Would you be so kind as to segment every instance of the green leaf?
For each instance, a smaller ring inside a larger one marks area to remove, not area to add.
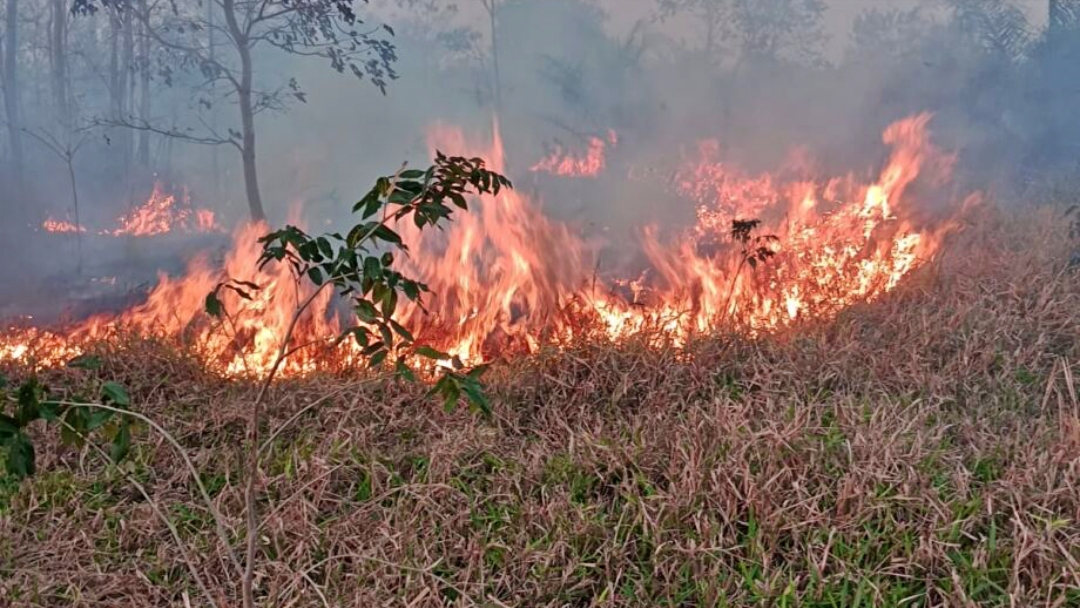
[[[374,353],[371,357],[369,361],[369,367],[374,368],[379,367],[384,361],[388,355],[389,351],[384,348]]]
[[[389,322],[390,325],[397,334],[410,343],[414,341],[414,337],[412,333],[406,328],[399,323],[391,319]]]
[[[374,232],[374,236],[380,239],[400,246],[403,242],[400,236],[395,232],[385,225],[379,225]]]
[[[453,204],[463,210],[467,210],[468,208],[465,198],[461,194],[457,192],[450,192],[447,194],[453,203]]]
[[[400,183],[399,188],[394,191],[387,200],[391,203],[399,205],[406,205],[414,199],[414,195],[405,189],[400,188]]]
[[[14,436],[19,432],[20,426],[14,418],[6,415],[0,414],[0,442],[4,442]]]
[[[17,394],[18,412],[16,418],[20,427],[25,426],[40,417],[38,394],[38,384],[35,380],[31,379],[20,386]]]
[[[110,447],[110,456],[115,464],[123,460],[125,456],[129,453],[131,444],[131,438],[130,425],[125,419],[119,426],[119,430]]]
[[[398,299],[397,291],[389,288],[383,295],[381,299],[381,307],[384,318],[390,318],[395,312]]]
[[[28,477],[34,474],[36,465],[35,460],[35,452],[34,447],[29,438],[24,434],[20,432],[14,436],[12,440],[8,443],[7,453],[6,470],[15,477],[20,479]]]
[[[363,265],[365,277],[375,280],[381,279],[383,270],[381,261],[378,257],[373,256],[365,258]]]
[[[442,377],[433,389],[434,393],[442,396],[444,410],[449,412],[454,410],[460,397],[461,389],[456,378],[448,373]]]
[[[378,318],[378,312],[375,307],[370,301],[362,299],[357,299],[356,302],[355,310],[360,320],[366,323],[373,323]]]
[[[40,404],[40,415],[42,419],[51,422],[56,422],[66,409],[65,405],[56,401],[47,401]]]
[[[215,290],[207,294],[204,305],[206,313],[215,318],[221,318],[224,311],[224,307]]]
[[[470,405],[480,410],[485,415],[491,415],[491,407],[487,397],[484,393],[480,384],[474,381],[466,380],[462,385],[462,389],[465,394],[466,398]]]
[[[61,427],[61,440],[65,445],[81,447],[84,443],[84,436],[87,431],[87,415],[86,408],[81,407],[69,409],[63,418],[66,424]]]
[[[345,330],[339,338],[339,342],[351,334],[359,346],[364,347],[368,346],[370,333],[366,327],[356,327]]]
[[[392,346],[394,340],[393,335],[389,327],[385,324],[379,324],[378,329],[382,338],[384,344],[388,346]]]
[[[84,421],[84,426],[82,430],[89,432],[97,429],[103,426],[115,414],[112,411],[99,408],[91,408],[85,416]]]
[[[402,171],[399,175],[399,179],[404,180],[416,180],[421,178],[425,176],[425,171],[413,169],[414,170],[410,170]]]
[[[102,387],[102,397],[121,407],[130,407],[130,398],[126,390],[122,386],[115,382],[106,382]]]
[[[410,382],[416,382],[417,378],[412,369],[408,367],[404,360],[399,358],[396,362],[395,367],[395,374],[399,377]]]
[[[319,236],[316,240],[319,250],[325,258],[333,258],[333,247],[328,239],[324,236]]]
[[[102,366],[102,362],[99,356],[85,354],[74,358],[67,362],[67,366],[71,368],[91,370],[99,370]]]
[[[322,285],[323,281],[323,275],[321,271],[318,267],[310,267],[307,272],[309,279],[316,285]]]
[[[446,353],[437,350],[429,346],[421,346],[416,349],[416,353],[421,356],[431,359],[440,360],[446,360],[450,359],[450,355]]]
[[[61,427],[60,434],[60,438],[62,443],[67,446],[78,447],[82,447],[85,442],[83,436],[78,431],[74,430],[70,427],[65,425]]]

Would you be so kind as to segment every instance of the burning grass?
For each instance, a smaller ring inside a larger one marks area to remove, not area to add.
[[[692,341],[685,349],[646,347],[647,336],[619,344],[583,339],[561,351],[546,351],[494,367],[489,378],[496,415],[491,420],[439,410],[415,387],[379,378],[307,377],[275,385],[269,432],[296,415],[300,421],[268,443],[258,590],[265,606],[687,606],[710,605],[891,606],[1079,606],[1080,590],[1080,273],[1064,269],[1070,244],[1059,216],[1048,212],[1008,215],[987,210],[938,257],[883,298],[824,320],[753,340],[728,335]],[[19,606],[175,606],[200,603],[167,530],[117,472],[88,453],[43,443],[40,475],[20,485],[0,481],[0,598]],[[253,386],[208,375],[198,360],[167,342],[119,338],[100,346],[108,375],[129,385],[140,410],[175,432],[237,535],[243,534],[240,441]],[[143,432],[126,467],[168,512],[224,605],[237,598],[223,548],[182,464],[167,444]],[[74,370],[45,372],[53,386],[84,382]]]

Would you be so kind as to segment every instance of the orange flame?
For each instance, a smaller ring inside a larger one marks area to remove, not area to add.
[[[66,220],[57,220],[52,218],[48,218],[42,223],[42,227],[45,231],[55,233],[86,233],[86,228],[82,226],[78,226]]]
[[[171,232],[177,227],[185,231],[200,232],[209,232],[219,230],[213,212],[205,209],[193,209],[186,192],[178,202],[176,195],[166,193],[160,183],[155,183],[152,193],[142,205],[119,219],[119,228],[101,232],[113,236],[151,236]]]
[[[588,150],[584,157],[576,157],[564,151],[561,145],[556,145],[555,150],[548,156],[530,168],[530,172],[543,172],[565,177],[595,177],[604,170],[606,163],[606,150],[609,144],[613,147],[619,142],[615,130],[609,130],[607,141],[598,137],[591,137]]]
[[[893,151],[875,181],[862,185],[852,176],[819,181],[786,181],[770,176],[748,176],[719,162],[717,144],[703,143],[700,156],[677,172],[677,191],[696,202],[698,222],[667,242],[656,227],[645,228],[640,246],[650,266],[643,275],[605,279],[595,276],[596,246],[543,214],[538,205],[516,190],[474,200],[469,213],[461,214],[443,231],[419,231],[409,221],[397,227],[412,252],[401,271],[428,284],[432,292],[423,306],[399,307],[398,318],[419,340],[471,363],[595,335],[617,342],[643,332],[655,343],[683,344],[692,335],[728,327],[760,332],[785,327],[804,319],[828,319],[847,306],[880,297],[937,252],[944,237],[958,226],[955,221],[934,222],[921,218],[910,191],[917,178],[936,185],[947,179],[954,159],[931,146],[927,130],[930,115],[919,115],[891,125],[882,138]],[[78,351],[78,346],[122,327],[183,338],[212,368],[231,375],[266,371],[297,302],[309,295],[311,287],[293,277],[286,265],[270,265],[252,276],[266,226],[250,225],[239,229],[222,270],[201,257],[180,280],[163,276],[145,303],[114,318],[93,318],[63,333],[19,329],[0,336],[0,359],[54,363]],[[328,289],[297,328],[292,346],[309,345],[290,360],[287,373],[305,373],[326,362],[347,366],[359,361],[352,346],[330,352],[328,340],[341,330]],[[428,137],[431,148],[487,158],[491,169],[505,172],[503,144],[495,122],[490,145],[469,141],[459,129],[437,124]],[[761,218],[757,233],[776,235],[767,264],[748,263],[740,244],[729,236],[732,220]],[[201,313],[206,294],[225,276],[251,280],[262,287],[247,299],[228,291],[222,294],[231,317],[225,322],[212,322]]]

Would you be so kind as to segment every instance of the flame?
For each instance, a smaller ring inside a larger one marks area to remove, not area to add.
[[[100,233],[112,236],[150,236],[168,233],[178,227],[183,230],[191,232],[211,232],[219,229],[212,211],[205,209],[193,209],[189,198],[186,192],[178,199],[176,195],[164,192],[163,185],[159,182],[154,185],[152,193],[143,204],[129,213],[119,218],[119,228]]]
[[[718,142],[704,142],[676,173],[675,191],[696,204],[697,222],[681,232],[667,236],[656,226],[641,230],[640,250],[649,264],[629,275],[601,277],[595,272],[599,245],[544,215],[540,203],[513,189],[477,199],[443,231],[421,231],[408,221],[397,227],[412,253],[401,260],[402,272],[426,283],[431,290],[422,307],[410,304],[399,307],[397,319],[419,339],[470,364],[589,337],[618,341],[644,334],[650,343],[682,345],[693,335],[728,328],[757,333],[780,329],[807,319],[828,319],[847,306],[881,297],[937,252],[945,236],[958,227],[955,220],[936,221],[923,217],[910,189],[914,183],[942,184],[948,179],[954,158],[932,147],[927,128],[931,116],[923,114],[895,123],[882,136],[892,152],[875,180],[863,184],[852,175],[817,181],[746,174],[721,162]],[[124,328],[179,338],[214,369],[230,376],[264,372],[271,365],[297,303],[313,293],[307,282],[295,280],[286,265],[270,265],[255,273],[264,225],[247,225],[235,231],[233,247],[221,267],[199,257],[181,278],[162,276],[145,303],[112,318],[96,317],[57,334],[33,328],[0,333],[0,359],[51,364],[77,354],[81,345]],[[305,345],[289,361],[286,373],[306,373],[321,365],[359,365],[355,346],[334,347],[328,341],[342,330],[330,292],[326,289],[298,325],[291,348]],[[470,140],[457,128],[440,124],[430,129],[429,147],[486,159],[495,172],[507,170],[497,120],[489,143]],[[221,292],[230,316],[224,322],[212,321],[201,313],[206,296],[224,277],[251,280],[261,287],[249,294]],[[752,244],[766,248],[769,258],[758,264],[730,234],[732,220],[762,219],[754,234],[777,237]]]
[[[55,233],[86,233],[86,228],[82,226],[79,226],[66,220],[57,220],[50,217],[45,220],[42,224],[42,227],[45,231]]]
[[[166,193],[162,184],[157,182],[147,200],[129,214],[123,215],[118,219],[119,227],[111,230],[101,230],[96,233],[103,236],[131,236],[140,237],[164,234],[177,229],[187,232],[215,232],[222,231],[212,210],[193,208],[186,192],[178,201],[177,195]],[[42,222],[42,227],[46,232],[61,233],[87,233],[85,226],[78,226],[66,220],[57,220],[51,217]]]
[[[615,130],[609,130],[607,140],[591,136],[588,149],[584,157],[576,157],[564,151],[561,145],[556,145],[554,151],[548,156],[530,168],[530,172],[543,172],[565,177],[595,177],[604,170],[606,163],[605,157],[607,148],[609,144],[613,147],[619,142]]]

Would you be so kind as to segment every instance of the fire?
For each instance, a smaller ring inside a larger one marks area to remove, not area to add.
[[[178,227],[183,230],[193,232],[208,232],[217,230],[216,220],[213,212],[205,209],[193,209],[186,193],[178,200],[176,195],[165,192],[160,183],[155,183],[152,193],[142,205],[119,219],[120,226],[116,229],[102,232],[112,236],[149,236],[167,233]]]
[[[864,184],[851,175],[818,181],[745,174],[720,162],[718,144],[707,142],[676,172],[675,191],[696,204],[697,223],[671,235],[654,226],[642,229],[640,247],[648,266],[620,276],[595,276],[599,244],[544,215],[539,204],[515,189],[478,200],[444,230],[419,231],[410,221],[397,227],[411,250],[401,271],[428,284],[432,291],[423,305],[399,307],[398,320],[419,339],[470,364],[588,337],[619,341],[644,334],[651,343],[683,344],[693,335],[729,329],[758,333],[777,330],[808,319],[828,319],[849,305],[879,298],[936,253],[957,223],[923,218],[910,190],[915,182],[941,185],[949,176],[953,158],[936,150],[929,141],[927,114],[890,125],[882,139],[893,151],[875,180]],[[0,359],[52,364],[78,352],[81,346],[123,328],[180,338],[212,368],[230,376],[263,372],[271,363],[297,303],[311,293],[309,284],[295,279],[285,264],[255,270],[265,226],[247,225],[235,232],[233,248],[220,268],[199,257],[181,279],[162,276],[146,302],[113,318],[97,317],[59,334],[26,328],[0,334]],[[291,359],[286,373],[304,373],[326,363],[347,367],[357,362],[354,348],[329,343],[342,330],[330,292],[326,290],[297,328],[293,346],[306,345]],[[429,147],[487,159],[492,169],[506,173],[503,145],[495,122],[491,144],[472,142],[457,128],[437,124],[429,134]],[[202,315],[205,296],[225,277],[252,281],[261,287],[244,297],[229,290],[221,293],[230,315],[221,323]],[[731,239],[732,220],[761,219],[746,245]],[[758,245],[767,249],[768,259],[760,263],[752,254]]]
[[[213,211],[206,209],[194,208],[186,192],[178,199],[176,195],[165,192],[163,185],[158,181],[145,202],[128,214],[122,215],[118,220],[119,227],[112,229],[101,230],[96,233],[102,236],[130,236],[141,237],[158,235],[168,233],[178,229],[182,231],[203,233],[221,231]],[[43,222],[42,227],[45,231],[55,233],[87,233],[86,227],[63,220],[48,218]]]
[[[45,231],[55,233],[86,233],[86,228],[82,226],[79,226],[66,220],[57,220],[52,218],[48,218],[42,223],[42,227]]]
[[[604,170],[606,163],[605,157],[608,145],[615,147],[619,141],[615,130],[609,130],[607,140],[591,136],[588,151],[584,157],[576,157],[564,151],[561,145],[556,145],[554,150],[550,155],[531,167],[530,172],[543,172],[565,177],[595,177]]]

